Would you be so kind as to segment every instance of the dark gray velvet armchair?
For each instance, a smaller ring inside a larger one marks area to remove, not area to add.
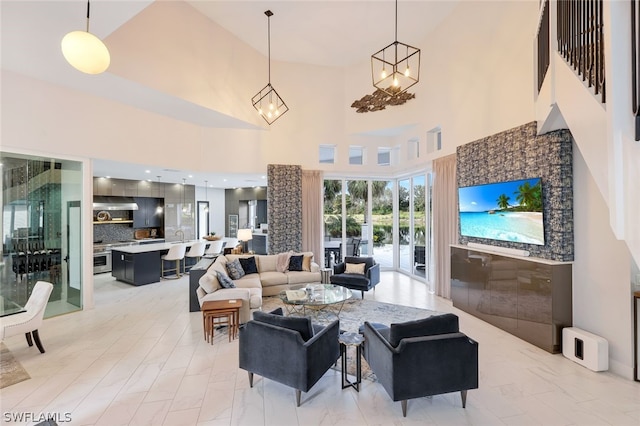
[[[247,371],[249,375],[250,386],[253,387],[253,373],[294,388],[296,392],[296,404],[300,406],[301,391],[307,392],[339,358],[339,321],[336,320],[325,327],[312,326],[310,318],[284,317],[280,308],[270,313],[254,312],[254,319],[248,322],[239,332],[239,367]]]
[[[379,266],[373,257],[363,257],[347,256],[342,263],[335,264],[333,274],[330,278],[330,283],[342,286],[354,290],[360,290],[363,298],[364,292],[374,288],[380,281],[380,271]],[[345,273],[347,263],[356,264],[365,263],[364,274]]]
[[[407,399],[460,391],[462,399],[462,406],[465,407],[467,390],[478,388],[478,343],[458,331],[458,317],[453,314],[445,314],[399,324],[391,324],[390,328],[375,326],[368,322],[364,322],[364,356],[374,373],[393,401],[401,401],[403,416],[406,417]]]

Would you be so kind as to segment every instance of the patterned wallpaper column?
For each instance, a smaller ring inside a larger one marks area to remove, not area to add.
[[[559,261],[573,261],[574,255],[573,220],[573,175],[572,136],[569,130],[559,130],[536,136],[537,122],[533,122],[457,147],[457,178],[459,187],[540,177],[542,181],[545,246],[499,241],[480,238],[459,237],[459,242],[464,245],[469,241],[483,244],[528,250],[531,256]]]
[[[274,254],[291,250],[300,252],[302,248],[302,167],[297,165],[270,165],[268,167],[268,187],[267,191],[268,205],[268,254]]]

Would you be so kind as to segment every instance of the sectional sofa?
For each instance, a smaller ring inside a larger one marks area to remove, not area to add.
[[[249,254],[237,255],[232,254],[220,255],[200,279],[197,294],[200,307],[205,301],[218,300],[241,299],[243,303],[240,313],[240,323],[245,323],[251,320],[252,311],[261,309],[263,296],[273,296],[293,285],[317,282],[321,282],[321,272],[318,264],[313,261],[313,253],[309,252],[299,253],[290,252],[273,255],[253,255]],[[254,256],[257,269],[257,273],[246,274],[240,278],[232,280],[235,288],[224,288],[218,278],[218,272],[225,275],[230,276],[226,264],[240,258],[247,259]],[[290,255],[304,255],[303,270],[288,270]]]

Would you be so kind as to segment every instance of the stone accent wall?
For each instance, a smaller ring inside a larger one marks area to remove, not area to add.
[[[516,243],[469,237],[459,237],[460,244],[472,242],[524,250],[528,250],[531,256],[558,261],[573,261],[574,255],[573,220],[573,203],[572,136],[569,130],[560,130],[536,136],[536,122],[532,122],[470,143],[457,148],[457,175],[458,187],[540,177],[542,181],[545,246],[520,243]]]
[[[292,250],[299,253],[302,248],[302,167],[297,165],[269,165],[268,167],[268,187],[267,191],[268,207],[268,254],[275,254]]]

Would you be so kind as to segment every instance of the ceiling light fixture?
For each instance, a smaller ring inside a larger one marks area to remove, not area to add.
[[[63,55],[69,64],[80,71],[89,74],[99,74],[107,70],[110,64],[110,54],[105,44],[97,37],[89,32],[90,10],[90,2],[87,0],[87,10],[86,31],[79,30],[70,32],[64,36],[61,43],[61,47]]]
[[[264,12],[268,19],[268,78],[269,76],[268,84],[255,95],[252,99],[252,103],[254,107],[267,123],[270,125],[281,116],[288,111],[288,107],[271,84],[270,47],[270,17],[274,14],[269,10]]]
[[[395,41],[372,55],[371,57],[372,77],[374,87],[378,88],[391,96],[395,96],[405,92],[419,81],[420,63],[420,49],[398,41],[397,32],[398,10],[397,0],[395,3]]]

